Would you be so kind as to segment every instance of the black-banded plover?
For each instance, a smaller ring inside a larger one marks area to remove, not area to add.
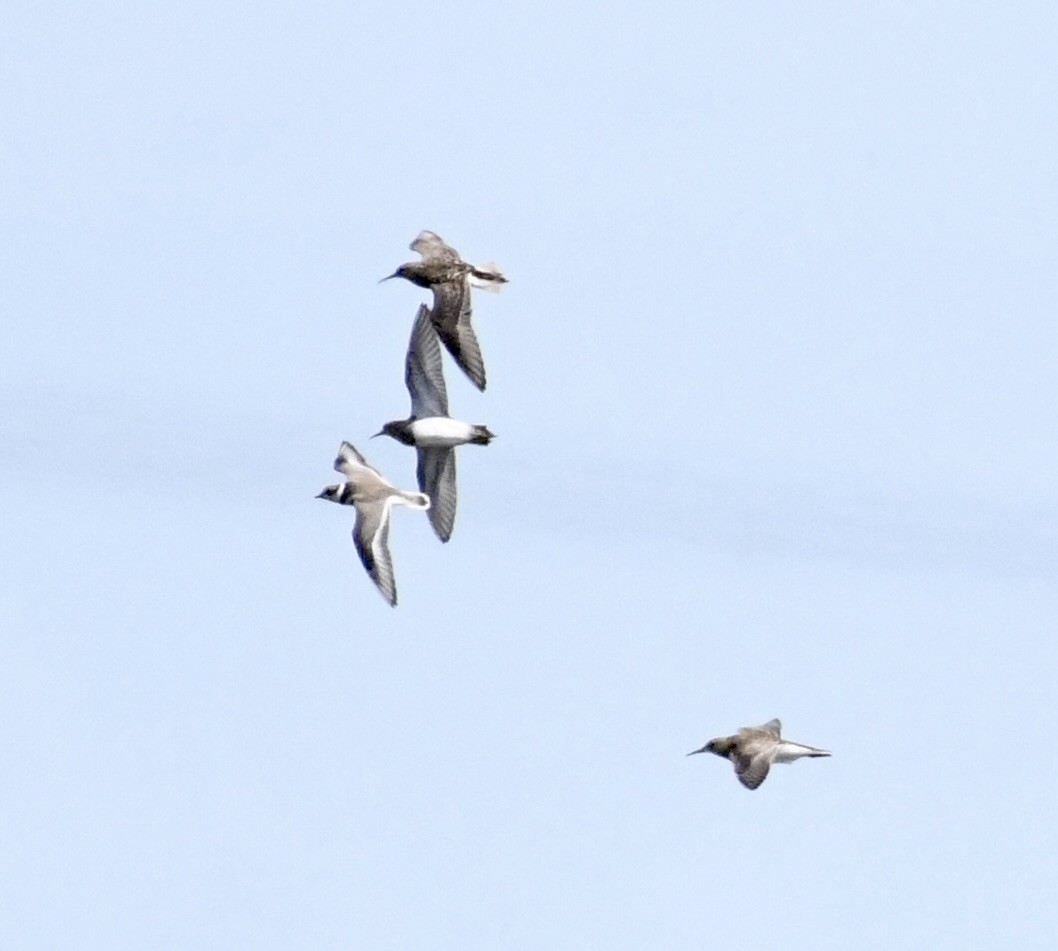
[[[412,330],[406,357],[405,381],[411,398],[411,415],[408,419],[387,422],[377,435],[387,435],[406,445],[415,446],[418,458],[417,477],[419,488],[429,496],[431,505],[428,516],[436,534],[444,542],[449,541],[453,528],[457,504],[455,447],[469,443],[487,445],[494,436],[485,425],[470,424],[448,416],[448,402],[438,339],[426,305],[420,305]]]
[[[743,728],[734,735],[716,738],[687,755],[709,752],[728,759],[732,762],[739,781],[749,789],[753,790],[760,786],[767,776],[772,763],[789,763],[804,757],[827,757],[831,755],[828,751],[782,739],[780,720],[774,719],[760,726]]]
[[[436,234],[430,231],[422,231],[409,246],[421,255],[422,261],[403,264],[393,274],[381,280],[402,277],[421,287],[432,289],[434,298],[431,317],[438,334],[456,362],[479,390],[485,390],[486,375],[479,344],[471,324],[471,286],[498,292],[507,280],[493,263],[476,266],[462,260],[458,252],[449,246]]]
[[[338,455],[334,462],[334,469],[346,477],[346,483],[328,486],[315,497],[342,504],[355,506],[356,517],[352,534],[356,549],[367,572],[389,604],[395,607],[397,599],[393,567],[388,541],[390,514],[394,505],[403,505],[418,509],[430,509],[430,500],[425,494],[397,489],[367,462],[349,442],[342,442]]]

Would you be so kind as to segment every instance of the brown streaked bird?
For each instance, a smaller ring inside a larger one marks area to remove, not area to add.
[[[743,728],[734,735],[716,738],[687,755],[710,752],[732,761],[738,780],[751,791],[758,788],[767,776],[772,763],[790,763],[804,757],[829,757],[831,752],[786,740],[781,737],[781,723],[779,719],[773,719],[760,726]]]
[[[412,330],[406,357],[405,380],[411,399],[411,416],[407,419],[387,422],[376,436],[386,435],[417,450],[417,479],[420,490],[429,496],[431,504],[427,517],[441,542],[447,542],[453,531],[457,500],[455,447],[467,444],[487,445],[496,436],[484,425],[467,423],[450,417],[439,342],[426,305],[420,305]]]
[[[484,391],[486,384],[485,368],[479,345],[471,323],[471,286],[497,292],[507,280],[493,263],[476,266],[463,260],[457,252],[432,231],[422,231],[408,247],[421,255],[422,261],[402,264],[393,274],[381,280],[402,277],[421,287],[432,289],[434,299],[430,317],[441,340],[459,366],[478,389]]]
[[[394,572],[388,542],[390,514],[394,505],[403,505],[418,509],[430,509],[430,499],[424,494],[397,489],[376,470],[368,464],[363,456],[348,442],[342,442],[333,468],[346,477],[346,482],[340,485],[329,485],[316,496],[339,504],[355,506],[356,513],[353,534],[354,545],[367,572],[386,601],[396,607],[397,599]]]

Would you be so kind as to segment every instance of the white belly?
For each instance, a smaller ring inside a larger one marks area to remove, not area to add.
[[[778,763],[791,763],[803,757],[808,756],[817,751],[810,747],[787,741],[782,741],[779,746],[773,758],[773,762]]]
[[[470,440],[472,433],[472,427],[468,423],[446,417],[432,417],[418,420],[411,425],[411,431],[417,445],[428,447],[448,447],[461,445],[466,443]]]

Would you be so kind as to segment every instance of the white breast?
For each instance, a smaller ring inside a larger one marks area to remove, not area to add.
[[[472,434],[472,427],[468,423],[446,417],[430,417],[424,419],[416,420],[411,426],[411,431],[417,445],[429,447],[445,447],[461,445],[469,441]]]

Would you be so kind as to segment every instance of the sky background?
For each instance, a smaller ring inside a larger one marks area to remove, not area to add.
[[[1058,889],[1054,687],[1058,660],[1058,162],[1058,13],[1053,4],[644,4],[54,3],[11,0],[0,33],[0,763],[0,946],[6,949],[699,949],[1052,949]],[[499,433],[493,445],[459,450],[460,506],[452,542],[442,547],[419,512],[396,511],[391,535],[401,606],[391,611],[366,577],[351,546],[352,511],[316,501],[343,438],[403,488],[415,487],[412,450],[369,435],[408,411],[402,360],[421,289],[378,279],[413,257],[406,244],[424,227],[436,230],[470,260],[499,262],[511,284],[474,301],[490,387],[479,395],[445,357],[452,414]],[[790,738],[833,750],[834,758],[778,767],[754,794],[717,757],[684,758],[709,738],[779,716]]]

